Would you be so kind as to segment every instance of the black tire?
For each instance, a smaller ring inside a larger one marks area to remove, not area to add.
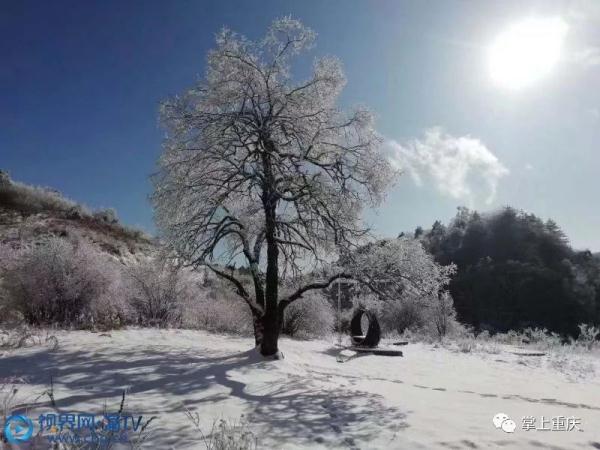
[[[373,348],[379,344],[381,336],[381,330],[376,315],[370,310],[359,308],[354,314],[350,325],[352,337],[352,341],[354,345],[359,346]],[[367,317],[369,324],[366,334],[363,336],[361,321],[363,314]]]

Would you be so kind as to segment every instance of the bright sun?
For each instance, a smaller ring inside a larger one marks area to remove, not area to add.
[[[567,32],[567,24],[560,18],[530,18],[511,26],[498,36],[492,44],[489,50],[489,63],[491,75],[494,81],[503,86],[512,89],[518,89],[531,84],[549,73],[559,59],[563,42]]]

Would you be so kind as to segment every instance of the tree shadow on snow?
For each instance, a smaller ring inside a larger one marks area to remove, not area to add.
[[[113,403],[118,409],[118,399],[124,389],[128,389],[129,409],[148,418],[154,415],[159,417],[153,424],[152,445],[161,448],[198,441],[200,437],[184,414],[185,408],[203,412],[211,408],[218,408],[218,403],[234,397],[243,401],[247,408],[245,415],[251,425],[260,431],[262,437],[272,434],[280,441],[314,443],[355,447],[376,437],[385,429],[394,435],[408,426],[405,414],[394,408],[387,407],[381,396],[345,387],[334,386],[312,377],[310,371],[307,376],[277,371],[276,362],[265,362],[254,350],[226,355],[190,349],[173,350],[169,353],[157,348],[148,347],[141,349],[122,349],[117,351],[100,348],[93,350],[61,350],[54,352],[41,351],[13,355],[0,359],[0,378],[22,377],[32,385],[48,385],[52,376],[55,386],[56,408],[61,412],[91,412],[77,411],[76,406],[81,403],[103,405],[106,398],[109,408]],[[249,386],[238,380],[250,371],[261,372],[269,381]],[[160,418],[170,414],[178,414],[182,425],[176,429],[160,428]],[[136,404],[143,405],[144,410],[134,409]],[[37,403],[38,409],[49,404]],[[212,424],[202,423],[204,429]]]

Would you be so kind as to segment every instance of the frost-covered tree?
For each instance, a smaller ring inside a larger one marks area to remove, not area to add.
[[[196,86],[162,104],[161,118],[167,133],[155,183],[154,201],[158,225],[167,241],[178,256],[193,265],[206,265],[221,277],[229,281],[252,311],[256,341],[263,355],[275,355],[285,307],[311,290],[326,287],[337,279],[349,275],[341,272],[284,293],[279,291],[283,282],[334,258],[338,251],[364,238],[367,230],[360,220],[363,207],[377,206],[395,174],[380,149],[381,140],[374,128],[372,115],[362,107],[346,113],[335,105],[346,80],[339,62],[336,58],[316,59],[310,78],[300,82],[291,75],[291,59],[312,47],[316,34],[296,20],[283,18],[273,22],[264,38],[253,42],[225,28],[217,37],[216,48],[209,52],[205,77]],[[244,260],[251,277],[250,286],[241,277],[217,264]]]
[[[353,303],[372,309],[381,314],[383,321],[397,329],[413,325],[417,322],[425,322],[439,336],[445,335],[455,315],[451,298],[446,290],[451,278],[457,268],[453,264],[444,266],[435,262],[433,256],[426,251],[419,240],[403,237],[394,239],[385,239],[370,243],[344,256],[338,264],[344,268],[344,272],[360,283],[355,283]]]
[[[420,241],[410,238],[403,237],[394,239],[385,239],[370,243],[359,248],[351,253],[346,254],[338,263],[353,278],[361,281],[360,287],[378,295],[381,301],[395,301],[400,290],[404,297],[411,296],[426,301],[434,297],[449,284],[451,275],[455,272],[455,265],[449,265],[443,266],[435,262],[434,257],[424,249]]]

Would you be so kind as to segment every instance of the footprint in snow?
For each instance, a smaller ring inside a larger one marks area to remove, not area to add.
[[[348,445],[352,447],[355,447],[355,443],[354,439],[350,437],[346,437],[344,440],[344,442]]]

